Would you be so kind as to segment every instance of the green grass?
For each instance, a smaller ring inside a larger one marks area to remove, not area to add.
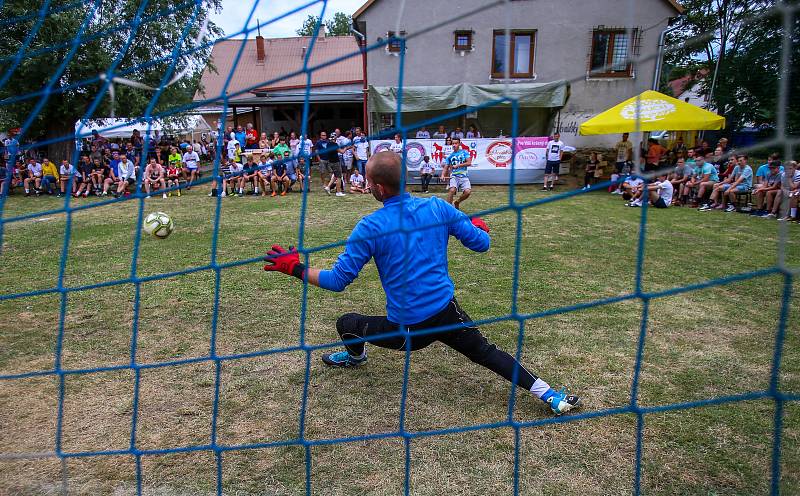
[[[762,390],[768,388],[784,277],[773,275],[651,300],[638,402],[650,406]],[[517,311],[525,314],[632,293],[634,289],[640,210],[624,208],[617,197],[595,193],[523,210]],[[769,400],[647,415],[644,428],[642,490],[654,494],[751,494],[768,492],[774,404]],[[588,412],[628,405],[642,312],[641,300],[632,300],[524,321],[523,362],[554,385],[564,384],[583,396]],[[649,212],[642,286],[645,291],[658,291],[776,265],[779,223],[737,215],[677,208]],[[520,486],[522,494],[630,494],[633,477],[636,419],[629,414],[523,429],[520,436]],[[222,364],[218,440],[226,445],[287,440],[297,437],[306,361],[301,351],[233,361]],[[371,347],[369,364],[354,371],[328,370],[312,352],[305,435],[314,441],[398,430],[404,354]],[[444,346],[434,345],[411,355],[405,428],[415,432],[504,421],[508,410],[508,384]],[[303,286],[295,280],[263,272],[256,263],[221,271],[217,353],[226,354],[298,345]],[[511,494],[515,432],[501,429],[418,438],[412,441],[411,494]],[[208,355],[215,274],[204,271],[142,284],[136,360],[141,364]],[[136,446],[145,450],[204,444],[209,441],[214,383],[214,363],[142,370]],[[129,362],[135,285],[124,284],[68,294],[62,364],[66,369],[125,364]],[[119,371],[67,376],[64,406],[63,449],[69,452],[128,448],[131,427],[133,372]],[[74,212],[64,284],[71,287],[129,277],[139,202],[128,202]],[[402,494],[405,446],[399,438],[312,447],[312,493],[317,494]],[[449,249],[450,269],[462,307],[476,320],[510,313],[517,213],[508,211],[485,217],[494,238],[489,254],[474,254],[453,241]],[[145,211],[166,211],[178,227],[169,239],[142,238],[137,273],[144,276],[209,264],[216,202],[201,189],[181,198],[147,200]],[[224,198],[216,256],[220,264],[259,256],[272,243],[297,243],[301,195],[282,198]],[[67,217],[56,215],[5,225],[0,270],[2,294],[55,287]],[[60,296],[50,294],[0,303],[0,374],[51,369],[58,330]],[[0,453],[51,451],[54,447],[58,381],[53,376],[0,382]],[[305,494],[305,451],[292,446],[224,453],[223,484],[226,494]],[[343,312],[383,313],[385,301],[375,267],[371,263],[345,292],[337,294],[309,287],[305,331],[310,345],[335,342],[335,318]],[[214,455],[200,452],[143,458],[144,490],[149,494],[205,494],[214,492]],[[359,219],[379,206],[370,196],[335,198],[316,192],[309,196],[304,236],[307,247],[343,240]],[[131,457],[88,457],[67,462],[70,490],[78,494],[135,493],[135,467]],[[57,491],[62,477],[58,460],[0,460],[0,494],[39,494]],[[784,410],[782,485],[785,494],[800,494],[800,404],[788,403]],[[800,363],[795,282],[782,365],[782,390],[800,394]],[[509,198],[505,187],[479,187],[464,207],[471,211],[501,206]],[[485,325],[483,331],[502,348],[514,352],[520,325],[514,320]],[[513,414],[520,422],[550,417],[546,409],[527,394],[518,394]],[[60,206],[55,200],[14,197],[6,205],[6,217]],[[788,225],[787,264],[800,267],[800,225]],[[314,253],[313,266],[330,267],[339,248]],[[530,201],[545,196],[532,187],[520,187],[517,200]]]

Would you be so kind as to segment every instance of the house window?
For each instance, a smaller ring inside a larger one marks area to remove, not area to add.
[[[468,51],[472,50],[472,31],[454,31],[454,49],[458,51],[459,50]]]
[[[401,47],[402,45],[400,39],[390,39],[396,36],[396,33],[393,31],[388,31],[387,36],[390,40],[388,44],[386,49],[390,52],[397,53],[401,51]],[[402,38],[407,33],[404,31],[400,31],[398,36]]]
[[[533,78],[535,36],[535,30],[515,30],[508,32],[504,30],[494,30],[492,66],[492,78],[506,78],[506,73],[513,78]],[[509,53],[509,59],[506,61],[506,49]]]
[[[595,29],[592,34],[592,51],[590,57],[590,72],[592,76],[611,77],[631,77],[633,65],[629,60],[631,53],[631,41],[636,39],[637,30],[633,30],[632,35],[623,29],[608,30],[604,29]]]

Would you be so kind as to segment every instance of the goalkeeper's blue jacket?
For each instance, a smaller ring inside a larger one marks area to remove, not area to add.
[[[356,226],[346,242],[345,249],[331,269],[320,272],[319,281],[321,287],[334,291],[341,291],[356,279],[362,268],[373,257],[386,295],[387,318],[394,323],[410,325],[422,322],[443,310],[453,297],[454,285],[448,273],[447,249],[450,235],[456,237],[465,247],[478,252],[486,252],[490,246],[489,234],[472,225],[469,217],[441,199],[434,197],[427,199],[416,198],[406,193],[386,199],[382,208],[363,218]]]

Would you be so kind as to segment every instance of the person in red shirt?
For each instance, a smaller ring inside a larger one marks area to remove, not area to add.
[[[248,123],[246,126],[246,138],[245,149],[254,149],[258,147],[258,142],[259,136],[257,130],[254,128],[252,123]]]
[[[645,171],[652,171],[657,169],[662,158],[667,151],[664,147],[660,145],[656,139],[650,138],[648,141],[648,148],[646,158]]]

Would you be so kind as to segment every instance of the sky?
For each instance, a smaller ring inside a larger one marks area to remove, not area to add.
[[[323,4],[321,0],[309,7],[275,21],[269,22],[304,5],[311,4],[315,0],[259,0],[257,4],[253,17],[248,27],[255,28],[258,23],[262,24],[261,35],[268,38],[297,36],[295,31],[301,27],[304,20],[310,15],[318,16],[322,10]],[[212,16],[212,21],[222,28],[227,36],[243,30],[245,22],[254,4],[254,0],[222,0],[223,8],[221,12]],[[349,16],[353,14],[366,0],[328,0],[324,19],[328,20],[337,12],[343,12]],[[252,31],[248,37],[253,38],[257,35],[256,31]]]

